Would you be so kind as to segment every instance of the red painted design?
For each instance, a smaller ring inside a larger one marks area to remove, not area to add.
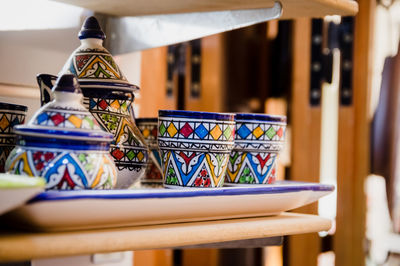
[[[65,181],[72,190],[75,186],[75,184],[72,179],[69,173],[68,168],[67,166],[65,169],[65,171],[62,178],[58,184],[57,183],[57,188],[60,189],[61,189],[63,184],[64,184]]]
[[[108,107],[108,103],[104,100],[102,100],[102,102],[101,100],[99,104],[98,104],[100,107],[101,108],[104,110]]]
[[[185,153],[181,151],[179,154],[179,156],[183,158],[186,164],[190,164],[188,163],[194,158],[195,154],[194,151],[189,157],[185,155]]]
[[[283,135],[283,128],[281,127],[282,128],[278,128],[280,129],[276,132],[279,137],[281,138]]]
[[[33,157],[34,161],[40,160],[42,155],[42,152],[38,151],[33,153]]]
[[[65,120],[63,116],[58,113],[54,115],[51,118],[51,119],[56,126],[63,122]]]
[[[44,155],[44,159],[45,161],[49,161],[53,159],[54,157],[54,153],[48,152],[47,151]]]
[[[157,138],[157,134],[158,130],[157,127],[154,127],[151,131],[151,135],[155,138]]]
[[[271,154],[268,154],[265,159],[261,159],[263,158],[259,155],[261,154],[257,154],[256,157],[260,164],[263,169],[266,163],[269,159]]]
[[[120,159],[124,157],[124,153],[120,150],[119,149],[115,149],[112,153],[112,154],[116,159],[120,160],[122,160]]]
[[[44,163],[40,161],[41,162],[38,162],[35,166],[36,170],[41,171],[43,169],[44,165]]]
[[[191,126],[187,123],[185,123],[185,124],[180,130],[180,134],[182,134],[185,138],[189,137],[190,134],[192,134],[193,130]]]
[[[92,56],[88,55],[80,55],[76,56],[76,64],[78,68],[78,70],[81,70],[85,65],[90,58]]]

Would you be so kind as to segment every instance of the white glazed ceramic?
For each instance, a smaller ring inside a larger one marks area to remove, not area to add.
[[[103,130],[93,116],[82,104],[83,97],[76,76],[67,74],[60,77],[53,88],[54,100],[40,108],[26,125],[15,126],[14,131],[18,137],[17,144],[6,161],[6,171],[15,174],[30,176],[41,176],[46,179],[46,189],[109,189],[115,186],[117,179],[117,172],[113,160],[108,152],[113,135]]]
[[[276,176],[276,166],[279,153],[282,149],[284,144],[286,125],[286,117],[273,115],[249,113],[238,113],[235,117],[236,125],[235,132],[235,144],[229,158],[225,183],[229,185],[245,185],[271,184],[275,182]]]
[[[210,188],[223,186],[228,159],[234,143],[235,127],[234,114],[226,113],[196,112],[192,111],[172,110],[159,110],[158,142],[161,153],[161,160],[164,178],[164,185],[168,187],[178,187],[182,188],[193,187],[208,187]]]
[[[311,203],[332,192],[334,187],[330,185],[324,185],[313,183],[300,183],[287,181],[270,185],[246,187],[226,187],[210,189],[203,188],[169,189],[121,190],[51,191],[47,191],[39,195],[28,204],[8,214],[5,218],[12,223],[32,229],[47,231],[53,231],[126,226],[170,223],[177,222],[198,221],[245,217],[273,215]]]

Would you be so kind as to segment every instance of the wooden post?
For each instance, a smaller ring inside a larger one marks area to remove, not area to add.
[[[338,182],[337,228],[334,243],[334,249],[336,256],[336,265],[344,266],[349,265],[364,265],[365,261],[365,250],[364,246],[365,232],[366,205],[364,191],[364,181],[369,172],[370,168],[369,160],[370,136],[369,100],[371,88],[372,70],[372,50],[374,23],[374,16],[376,1],[372,0],[359,0],[359,12],[356,17],[354,42],[353,81],[353,102],[352,106],[344,107],[340,107],[339,116]]]
[[[292,130],[292,156],[290,174],[290,179],[293,180],[313,182],[319,182],[319,169],[320,139],[321,117],[320,107],[311,107],[309,99],[310,85],[310,77],[311,19],[298,19],[294,21],[293,36],[293,78],[290,121]],[[293,236],[289,237],[289,258],[288,256],[289,265],[304,266],[308,266],[317,265],[317,257],[320,251],[320,240],[318,234],[307,234],[309,235]],[[296,212],[317,214],[317,203],[300,208]]]

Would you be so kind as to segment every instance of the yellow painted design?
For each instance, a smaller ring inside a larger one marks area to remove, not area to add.
[[[120,104],[119,104],[118,100],[116,100],[110,104],[111,107],[117,110],[120,108]]]
[[[263,136],[264,132],[260,127],[259,125],[257,128],[253,130],[253,135],[258,139],[262,134]]]
[[[213,140],[216,140],[221,136],[222,132],[219,126],[217,124],[210,132],[211,136],[215,139]]]
[[[85,77],[87,74],[88,70],[89,70],[93,69],[93,65],[97,63],[99,63],[103,64],[106,68],[106,70],[110,71],[117,79],[121,79],[120,75],[110,67],[109,66],[107,62],[105,61],[100,57],[96,56],[96,57],[83,71],[79,74],[78,78]]]
[[[9,126],[9,122],[6,116],[7,115],[3,115],[0,121],[0,126],[3,131]]]
[[[223,178],[224,178],[223,174],[219,175],[221,176],[217,176],[213,173],[215,173],[214,168],[215,168],[211,161],[211,158],[209,154],[207,154],[205,155],[207,163],[210,169],[209,173],[211,177],[213,180],[215,186],[218,185],[222,177]],[[224,166],[222,170],[225,170],[223,169],[227,167],[225,166]],[[225,172],[223,171],[220,172],[223,173]]]
[[[178,131],[177,130],[173,123],[171,123],[168,127],[167,131],[171,137],[174,137]]]
[[[82,122],[82,120],[74,115],[71,115],[68,119],[68,121],[72,123],[76,128],[81,128]]]
[[[124,134],[125,133],[124,130],[125,126],[129,127],[128,128],[128,129],[132,129],[133,127],[132,123],[126,119],[124,117],[121,122],[122,124],[120,128],[120,132],[119,130],[116,140],[117,145],[119,142],[120,144],[121,138]]]
[[[143,153],[141,151],[137,154],[137,158],[140,160],[138,161],[142,161],[142,160],[144,157]]]
[[[95,188],[99,183],[104,172],[104,170],[101,164],[100,167],[97,173],[96,177],[91,186],[93,188]]]
[[[18,167],[22,160],[23,165],[23,169],[21,170],[25,171],[23,172],[30,176],[35,176],[32,170],[29,165],[29,162],[28,157],[26,152],[23,153],[15,158],[14,159],[9,169],[13,171],[13,173],[16,173],[20,170],[15,168]],[[19,174],[21,174],[22,173],[17,173]]]
[[[230,182],[234,183],[237,176],[245,159],[246,155],[246,153],[243,153],[241,157],[241,161],[240,162],[237,166],[237,168],[235,172],[231,172],[228,167],[226,172],[228,177],[230,180]]]
[[[142,133],[145,138],[147,138],[150,134],[150,130],[147,128],[143,130]]]

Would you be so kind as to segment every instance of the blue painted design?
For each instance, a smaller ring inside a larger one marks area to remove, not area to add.
[[[37,202],[47,201],[70,200],[90,199],[94,200],[101,199],[113,200],[124,199],[128,200],[133,199],[181,198],[198,197],[228,196],[247,195],[276,194],[293,193],[303,191],[325,191],[329,192],[336,188],[332,185],[314,183],[287,181],[277,181],[275,184],[237,187],[227,187],[199,190],[198,188],[190,189],[162,189],[140,190],[112,189],[114,190],[91,190],[61,191],[52,190],[41,193],[29,202],[31,204]]]
[[[48,128],[32,128],[29,126],[24,125],[20,125],[15,127],[15,133],[23,135],[33,135],[44,138],[57,138],[61,139],[67,137],[71,137],[71,139],[76,138],[83,140],[94,141],[101,141],[101,142],[105,141],[109,142],[113,138],[113,134],[103,131],[67,131],[63,129],[59,129],[55,128],[52,129]]]
[[[188,185],[187,184],[194,175],[194,174],[202,163],[205,158],[205,153],[204,153],[198,157],[198,161],[197,164],[193,165],[190,166],[192,167],[191,171],[186,174],[182,171],[182,167],[183,163],[179,162],[174,152],[172,152],[171,155],[179,172],[180,177],[182,181],[182,185],[184,186]]]
[[[92,99],[94,98],[90,98],[90,102],[89,105],[90,109],[92,109],[98,104]]]
[[[47,113],[41,113],[38,117],[37,115],[37,120],[38,124],[42,124],[41,123],[48,120],[49,119],[49,115],[48,117]]]
[[[224,113],[202,112],[191,111],[175,110],[159,110],[159,117],[174,117],[181,118],[202,119],[210,119],[215,120],[230,121],[234,121],[235,115],[236,114],[230,113]]]
[[[89,188],[87,180],[85,174],[82,170],[77,162],[72,158],[70,154],[66,154],[61,157],[54,163],[54,161],[51,163],[53,163],[49,169],[44,173],[44,177],[48,183],[51,175],[55,174],[59,174],[58,172],[58,168],[63,165],[71,164],[74,166],[75,170],[74,174],[79,176],[80,177],[85,188]]]
[[[237,133],[241,138],[245,138],[252,132],[246,127],[248,126],[243,125],[236,131],[236,135]]]
[[[271,115],[254,113],[237,113],[235,119],[237,121],[249,121],[256,122],[254,121],[267,122],[279,122],[286,123],[287,119],[286,116]]]
[[[158,150],[152,150],[152,152],[159,165],[161,165],[161,161],[160,152],[159,154]]]
[[[18,117],[15,117],[13,121],[12,120],[10,125],[13,127],[16,125],[20,124],[20,119],[19,121]]]
[[[275,163],[276,157],[273,157],[273,161],[267,168],[267,170],[263,176],[259,171],[257,171],[258,164],[257,164],[253,162],[251,153],[247,153],[246,158],[247,156],[249,163],[250,161],[250,166],[252,167],[254,174],[255,172],[256,177],[258,180],[259,184],[262,184],[266,178],[267,178],[271,171],[271,169],[274,165]]]
[[[195,129],[196,136],[197,135],[199,138],[204,139],[205,135],[206,137],[208,133],[208,131],[203,124],[199,124],[201,125],[199,126]]]

